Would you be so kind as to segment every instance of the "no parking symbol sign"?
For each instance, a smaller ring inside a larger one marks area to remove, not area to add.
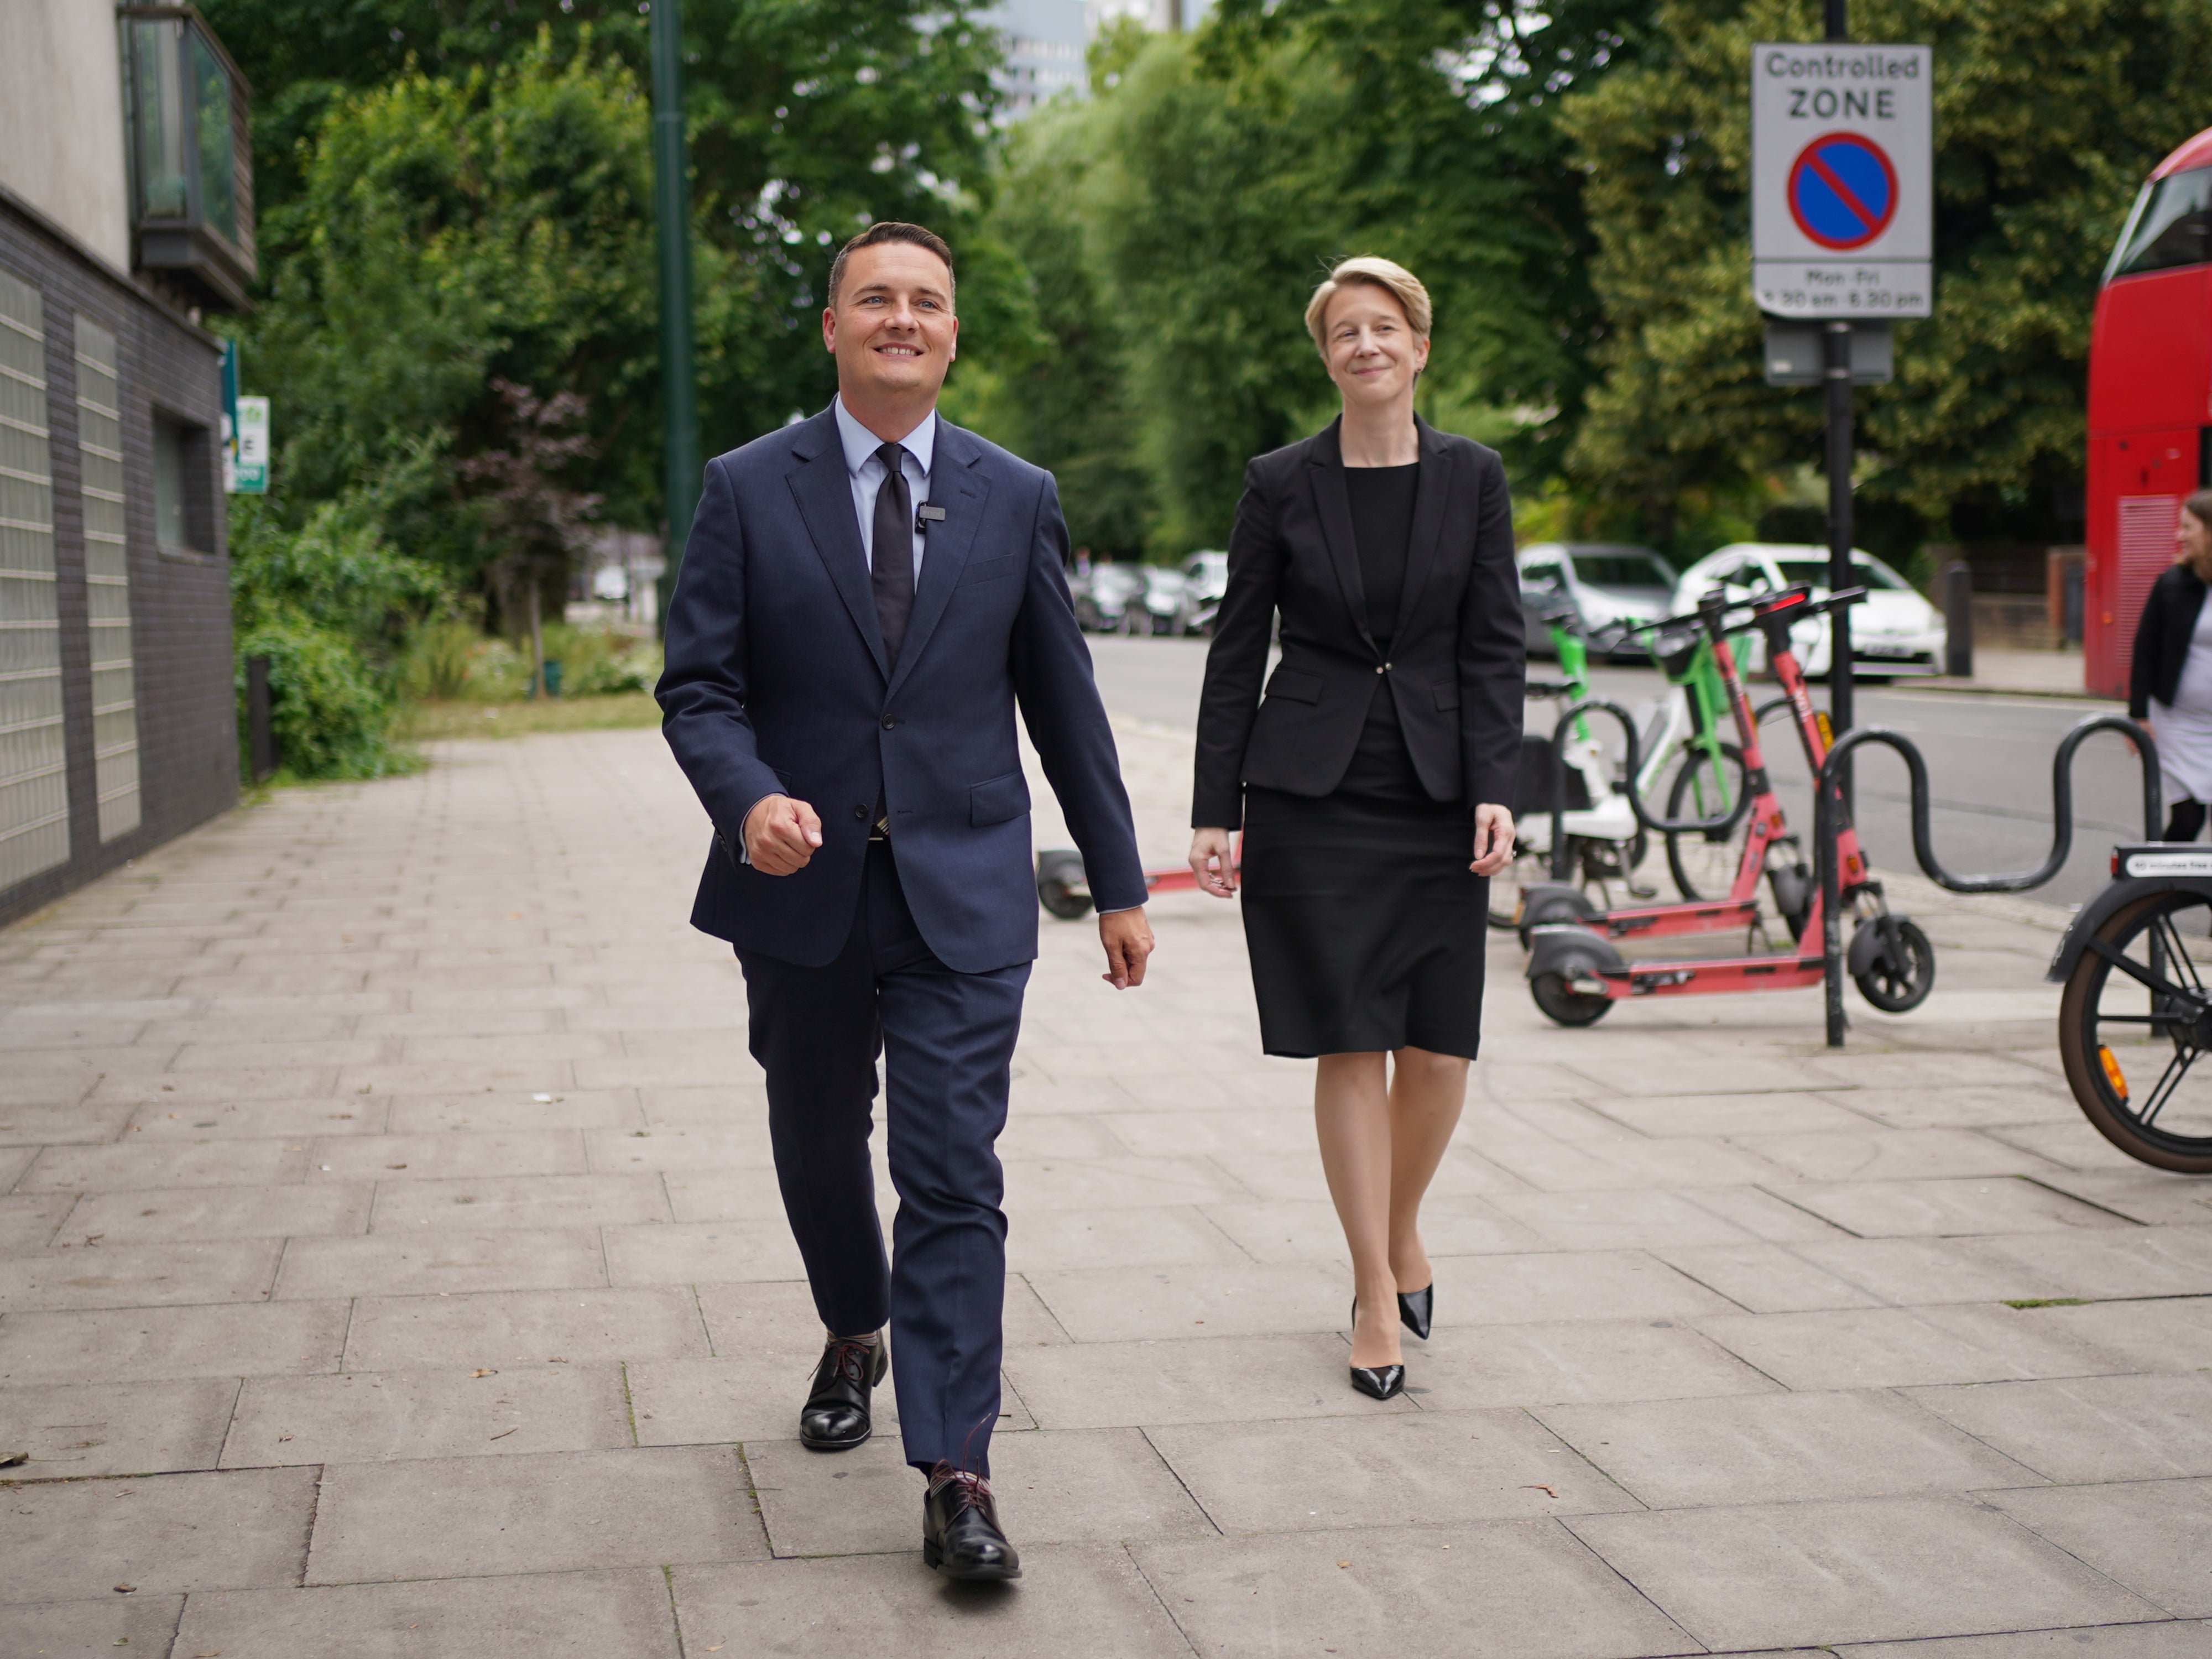
[[[1930,49],[1915,45],[1766,45],[1754,46],[1752,64],[1753,289],[1761,310],[1778,316],[1839,319],[1917,317],[1930,314],[1932,238],[1932,70]]]

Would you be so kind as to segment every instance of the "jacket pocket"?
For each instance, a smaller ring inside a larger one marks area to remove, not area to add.
[[[1265,686],[1267,697],[1312,704],[1318,702],[1324,683],[1320,675],[1279,666]]]
[[[957,586],[964,586],[1018,574],[1026,565],[1026,556],[1018,554],[972,562],[963,568]]]
[[[1460,689],[1458,684],[1455,681],[1435,684],[1431,689],[1436,708],[1441,711],[1455,711],[1461,705]]]
[[[1018,771],[973,786],[970,797],[970,827],[983,827],[1018,818],[1028,811],[1031,801],[1024,775]]]

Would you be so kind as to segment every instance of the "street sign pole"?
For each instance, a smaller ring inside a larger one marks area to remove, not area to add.
[[[1818,331],[1820,378],[1826,389],[1829,590],[1837,593],[1859,584],[1853,562],[1853,381],[1887,380],[1892,320],[1929,316],[1932,307],[1932,54],[1927,46],[1851,43],[1845,0],[1825,0],[1823,42],[1754,44],[1751,59],[1752,289],[1768,320],[1767,376],[1781,385],[1800,380],[1813,354],[1789,343]],[[1851,612],[1829,613],[1830,717],[1838,735],[1855,725],[1855,655]],[[1848,802],[1850,773],[1840,772]]]
[[[1854,440],[1852,390],[1851,322],[1838,319],[1827,323],[1825,364],[1827,403],[1826,464],[1829,484],[1830,592],[1836,593],[1852,585],[1853,504],[1851,489]],[[1850,608],[1839,606],[1830,613],[1830,714],[1832,729],[1839,734],[1850,729],[1855,717]],[[1825,39],[1832,44],[1849,41],[1847,0],[1825,0]],[[1847,757],[1838,777],[1846,812],[1853,801],[1853,781]]]
[[[653,108],[653,130],[663,386],[665,531],[663,574],[659,580],[657,614],[662,632],[696,503],[701,470],[696,412],[688,179],[683,88],[680,0],[651,0],[649,36]]]

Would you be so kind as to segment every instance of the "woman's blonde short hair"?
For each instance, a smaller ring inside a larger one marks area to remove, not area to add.
[[[1305,312],[1305,325],[1318,349],[1326,350],[1323,335],[1328,303],[1344,283],[1357,283],[1379,287],[1391,295],[1400,305],[1413,333],[1420,339],[1430,337],[1433,313],[1428,292],[1419,279],[1397,263],[1377,256],[1357,256],[1340,261],[1315,290]]]

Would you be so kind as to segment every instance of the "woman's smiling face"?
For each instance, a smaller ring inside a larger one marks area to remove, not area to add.
[[[1328,301],[1323,334],[1325,359],[1331,376],[1348,402],[1385,404],[1407,394],[1428,356],[1429,342],[1414,336],[1395,295],[1374,283],[1354,281],[1342,283]]]

